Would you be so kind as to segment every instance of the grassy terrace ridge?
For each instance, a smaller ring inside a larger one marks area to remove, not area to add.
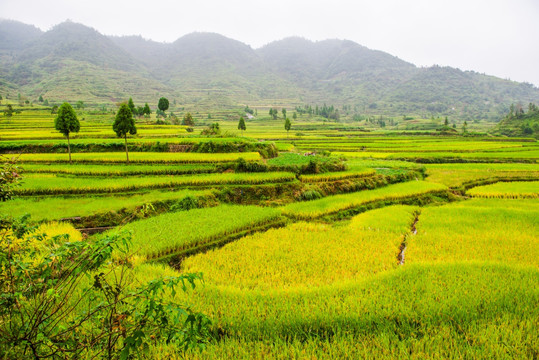
[[[130,194],[116,194],[112,197],[108,196],[94,196],[58,197],[39,197],[17,198],[8,202],[0,202],[0,213],[9,214],[14,217],[18,217],[28,213],[31,215],[31,220],[38,222],[48,220],[57,220],[65,218],[86,217],[98,214],[112,212],[118,212],[122,209],[131,208],[160,201],[162,202],[180,200],[188,196],[193,197],[207,196],[212,194],[211,190],[181,190],[177,191],[168,191],[164,192],[156,191],[145,192]]]
[[[410,161],[424,163],[479,162],[487,163],[490,162],[498,162],[517,163],[521,162],[530,163],[535,163],[539,162],[539,150],[535,149],[527,149],[523,148],[522,151],[505,152],[501,151],[483,152],[458,153],[449,151],[445,152],[422,153],[420,152],[401,152],[403,153],[389,152],[359,151],[351,152],[333,152],[332,155],[341,156],[348,158],[366,158]]]
[[[233,153],[215,153],[211,154],[205,153],[168,153],[160,152],[156,153],[148,152],[133,152],[129,154],[131,163],[163,163],[167,164],[174,163],[209,163],[230,162],[242,158],[248,161],[253,161],[260,160],[262,156],[257,152]],[[73,162],[78,163],[125,163],[126,159],[125,153],[119,152],[105,152],[101,153],[72,153]],[[21,154],[19,160],[22,163],[68,163],[67,154],[58,154],[40,153],[38,154]]]
[[[321,199],[289,204],[281,208],[284,215],[293,218],[306,220],[332,214],[364,205],[365,204],[380,201],[389,201],[398,200],[409,197],[444,191],[448,189],[445,185],[421,181],[411,181],[408,182],[391,185],[373,190],[369,190],[346,194],[325,197]]]
[[[129,143],[135,144],[144,143],[159,143],[159,142],[175,144],[194,144],[207,142],[222,143],[248,143],[256,141],[248,138],[236,137],[217,137],[197,136],[190,137],[186,136],[170,138],[140,138],[135,136],[135,137],[129,139]],[[57,145],[62,146],[66,144],[65,138],[60,138],[58,139],[43,139],[35,140],[31,139],[21,140],[6,140],[0,141],[0,148],[15,146],[34,145],[47,145],[52,146]],[[123,140],[117,138],[106,138],[100,139],[85,138],[81,139],[75,138],[71,140],[71,145],[84,144],[112,144],[119,143],[123,145]],[[152,127],[156,127],[159,125],[152,125]]]
[[[510,199],[527,198],[539,198],[539,181],[533,181],[527,182],[521,181],[523,182],[503,182],[482,186],[475,187],[467,191],[467,194],[473,197],[488,198],[506,198]]]
[[[149,259],[161,257],[199,246],[204,244],[235,233],[275,221],[280,218],[280,210],[273,208],[251,206],[221,205],[216,207],[169,213],[151,218],[141,220],[127,225],[122,229],[132,232],[133,238],[133,249],[140,255]]]
[[[339,172],[333,172],[316,174],[308,175],[301,175],[299,179],[303,182],[307,183],[311,183],[332,181],[350,179],[354,179],[366,177],[371,176],[376,174],[376,171],[373,169],[355,169]]]
[[[296,180],[295,174],[284,172],[269,172],[267,173],[222,173],[175,176],[171,175],[155,176],[145,176],[121,178],[70,176],[59,176],[52,174],[25,174],[23,185],[14,191],[19,195],[45,195],[68,194],[104,193],[123,192],[145,189],[172,188],[194,186],[227,185],[249,185],[290,182]]]
[[[105,176],[146,175],[177,175],[218,172],[216,164],[180,164],[166,165],[162,164],[112,165],[73,164],[72,165],[54,164],[25,164],[21,166],[24,172],[31,173],[44,173],[74,175],[101,176]]]

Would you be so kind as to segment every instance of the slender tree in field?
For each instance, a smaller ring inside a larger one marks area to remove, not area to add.
[[[136,135],[137,131],[131,110],[129,108],[127,104],[122,104],[119,109],[114,122],[113,127],[114,131],[118,137],[124,137],[125,141],[126,159],[126,163],[129,164],[129,160],[127,142],[127,134]]]
[[[75,133],[79,132],[80,128],[80,124],[75,112],[71,105],[66,102],[59,107],[57,116],[55,119],[55,129],[62,133],[67,139],[68,145],[69,160],[70,164],[72,163],[70,147],[70,133],[74,132]]]
[[[291,122],[289,118],[287,118],[285,119],[285,123],[284,125],[285,129],[287,132],[287,138],[289,133],[289,132],[291,128]]]
[[[246,126],[245,121],[243,117],[240,117],[240,119],[238,125],[238,129],[241,130],[241,133],[243,137],[243,131],[246,130]]]

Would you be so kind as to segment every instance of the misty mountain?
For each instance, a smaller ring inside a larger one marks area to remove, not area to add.
[[[35,97],[41,95],[53,101],[82,100],[93,103],[99,103],[122,100],[132,96],[136,102],[154,102],[161,96],[167,96],[193,106],[237,106],[242,104],[291,107],[308,103],[317,104],[349,105],[355,113],[398,115],[409,114],[443,114],[462,118],[479,117],[499,118],[513,102],[539,102],[539,90],[531,85],[447,67],[420,68],[387,53],[370,49],[348,40],[329,40],[314,42],[296,37],[276,41],[256,50],[238,41],[213,33],[193,33],[182,37],[172,43],[158,43],[138,36],[108,37],[84,25],[65,22],[44,33],[34,27],[12,21],[0,21],[0,74],[0,92],[16,87],[19,92]]]
[[[0,19],[0,54],[12,50],[19,50],[25,47],[30,42],[38,38],[42,35],[42,31],[34,26],[11,20]]]
[[[145,66],[116,44],[112,40],[89,27],[68,21],[60,24],[46,32],[34,37],[23,46],[13,51],[10,59],[4,59],[0,72],[0,78],[21,88],[19,92],[37,96],[42,95],[47,98],[60,101],[81,99],[91,102],[116,101],[123,100],[127,93],[148,98],[150,93],[154,96],[162,92],[171,92],[171,90],[151,77]]]

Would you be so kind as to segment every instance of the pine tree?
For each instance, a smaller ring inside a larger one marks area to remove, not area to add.
[[[136,108],[134,103],[131,97],[130,97],[128,101],[128,104],[127,105],[132,114],[136,115]]]

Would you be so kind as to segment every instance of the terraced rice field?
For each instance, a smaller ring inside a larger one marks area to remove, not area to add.
[[[44,110],[19,113],[6,122],[0,112],[0,148],[6,160],[18,156],[22,184],[14,188],[15,199],[0,203],[0,212],[4,217],[30,215],[30,222],[35,225],[31,245],[38,251],[62,241],[93,241],[109,234],[130,234],[131,248],[126,274],[130,286],[188,273],[202,273],[204,281],[191,291],[164,295],[165,299],[187,305],[211,318],[210,335],[204,347],[187,349],[155,338],[144,356],[153,359],[403,359],[535,359],[539,357],[539,163],[539,145],[534,139],[416,135],[358,132],[352,124],[327,124],[319,119],[300,117],[288,135],[279,121],[264,116],[248,121],[244,138],[237,134],[236,110],[213,113],[223,132],[222,137],[199,135],[205,125],[196,125],[193,133],[187,133],[185,126],[138,123],[139,134],[129,139],[131,164],[126,165],[121,139],[117,139],[111,129],[112,115],[87,115],[72,143],[74,164],[69,164],[64,139],[53,127],[54,116]],[[107,227],[105,234],[87,234],[95,227]],[[84,229],[84,236],[73,227]]]

